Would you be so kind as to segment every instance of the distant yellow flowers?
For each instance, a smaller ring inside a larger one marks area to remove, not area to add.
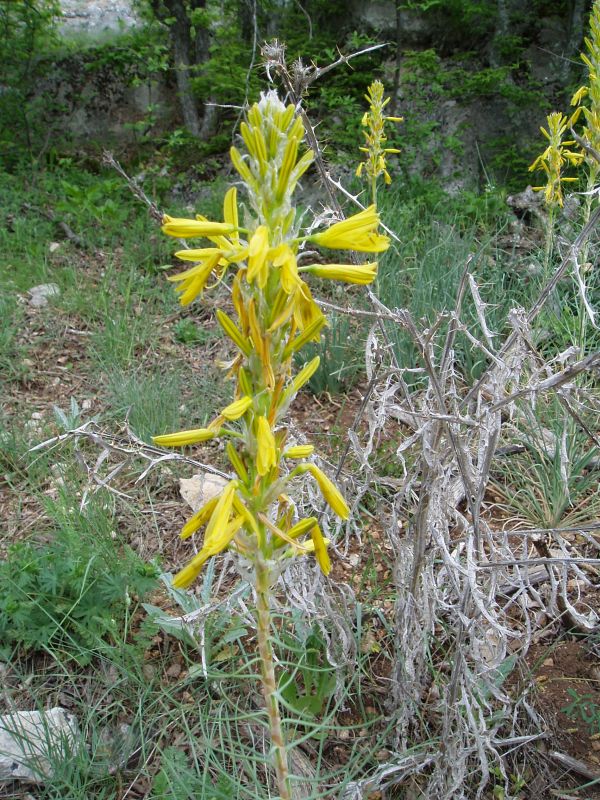
[[[391,178],[387,170],[386,159],[387,154],[398,154],[400,149],[385,147],[387,139],[385,132],[385,122],[392,122],[399,123],[403,121],[402,117],[384,116],[384,109],[390,103],[390,98],[384,99],[384,86],[378,79],[369,85],[365,98],[369,104],[369,109],[362,118],[362,125],[367,129],[363,132],[367,143],[359,149],[366,154],[365,160],[360,163],[356,171],[357,176],[361,176],[363,169],[370,180],[375,181],[379,175],[383,174],[386,185],[391,183]]]
[[[541,131],[548,141],[548,146],[545,150],[529,167],[529,171],[542,170],[546,173],[546,185],[532,188],[536,191],[543,191],[546,203],[549,207],[562,206],[563,202],[562,183],[576,181],[575,177],[565,177],[561,174],[565,166],[579,164],[583,158],[581,154],[568,149],[569,145],[574,145],[574,141],[564,141],[563,137],[569,125],[569,121],[565,115],[559,112],[554,112],[547,116],[547,128],[541,127]]]

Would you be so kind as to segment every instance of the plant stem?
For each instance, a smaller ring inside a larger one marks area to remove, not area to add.
[[[256,563],[257,625],[258,641],[263,691],[269,722],[270,737],[275,757],[275,767],[280,800],[291,800],[287,757],[276,691],[276,684],[271,639],[271,622],[269,569],[263,558],[259,556]]]
[[[544,262],[544,271],[543,278],[545,282],[549,275],[550,263],[553,252],[553,242],[555,209],[550,205],[548,213],[545,247]]]

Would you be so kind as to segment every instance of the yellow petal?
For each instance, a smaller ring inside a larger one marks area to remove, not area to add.
[[[311,536],[314,546],[315,556],[323,574],[327,576],[331,569],[331,564],[326,545],[320,528],[318,524],[315,524],[310,531]]]
[[[256,465],[257,471],[260,476],[264,476],[273,467],[277,465],[277,454],[274,436],[268,421],[265,416],[259,416],[257,423],[257,454]]]
[[[230,233],[234,230],[234,226],[228,223],[220,223],[208,221],[201,221],[182,218],[173,218],[166,215],[162,218],[164,223],[162,227],[163,232],[168,235],[180,238],[205,237],[225,234]]]

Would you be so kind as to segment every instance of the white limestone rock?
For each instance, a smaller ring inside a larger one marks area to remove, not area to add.
[[[40,783],[52,775],[53,763],[72,753],[79,739],[79,728],[76,718],[60,706],[44,711],[18,711],[0,716],[0,781],[20,781]]]

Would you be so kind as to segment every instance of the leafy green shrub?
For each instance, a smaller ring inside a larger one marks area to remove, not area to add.
[[[128,610],[132,600],[147,593],[156,583],[156,569],[146,564],[129,548],[120,546],[111,536],[109,517],[101,509],[92,509],[86,515],[71,509],[71,513],[57,507],[60,524],[46,543],[19,542],[9,548],[6,560],[0,562],[0,658],[8,660],[15,648],[31,651],[50,649],[80,663],[87,663],[102,640],[113,642],[124,635]]]

